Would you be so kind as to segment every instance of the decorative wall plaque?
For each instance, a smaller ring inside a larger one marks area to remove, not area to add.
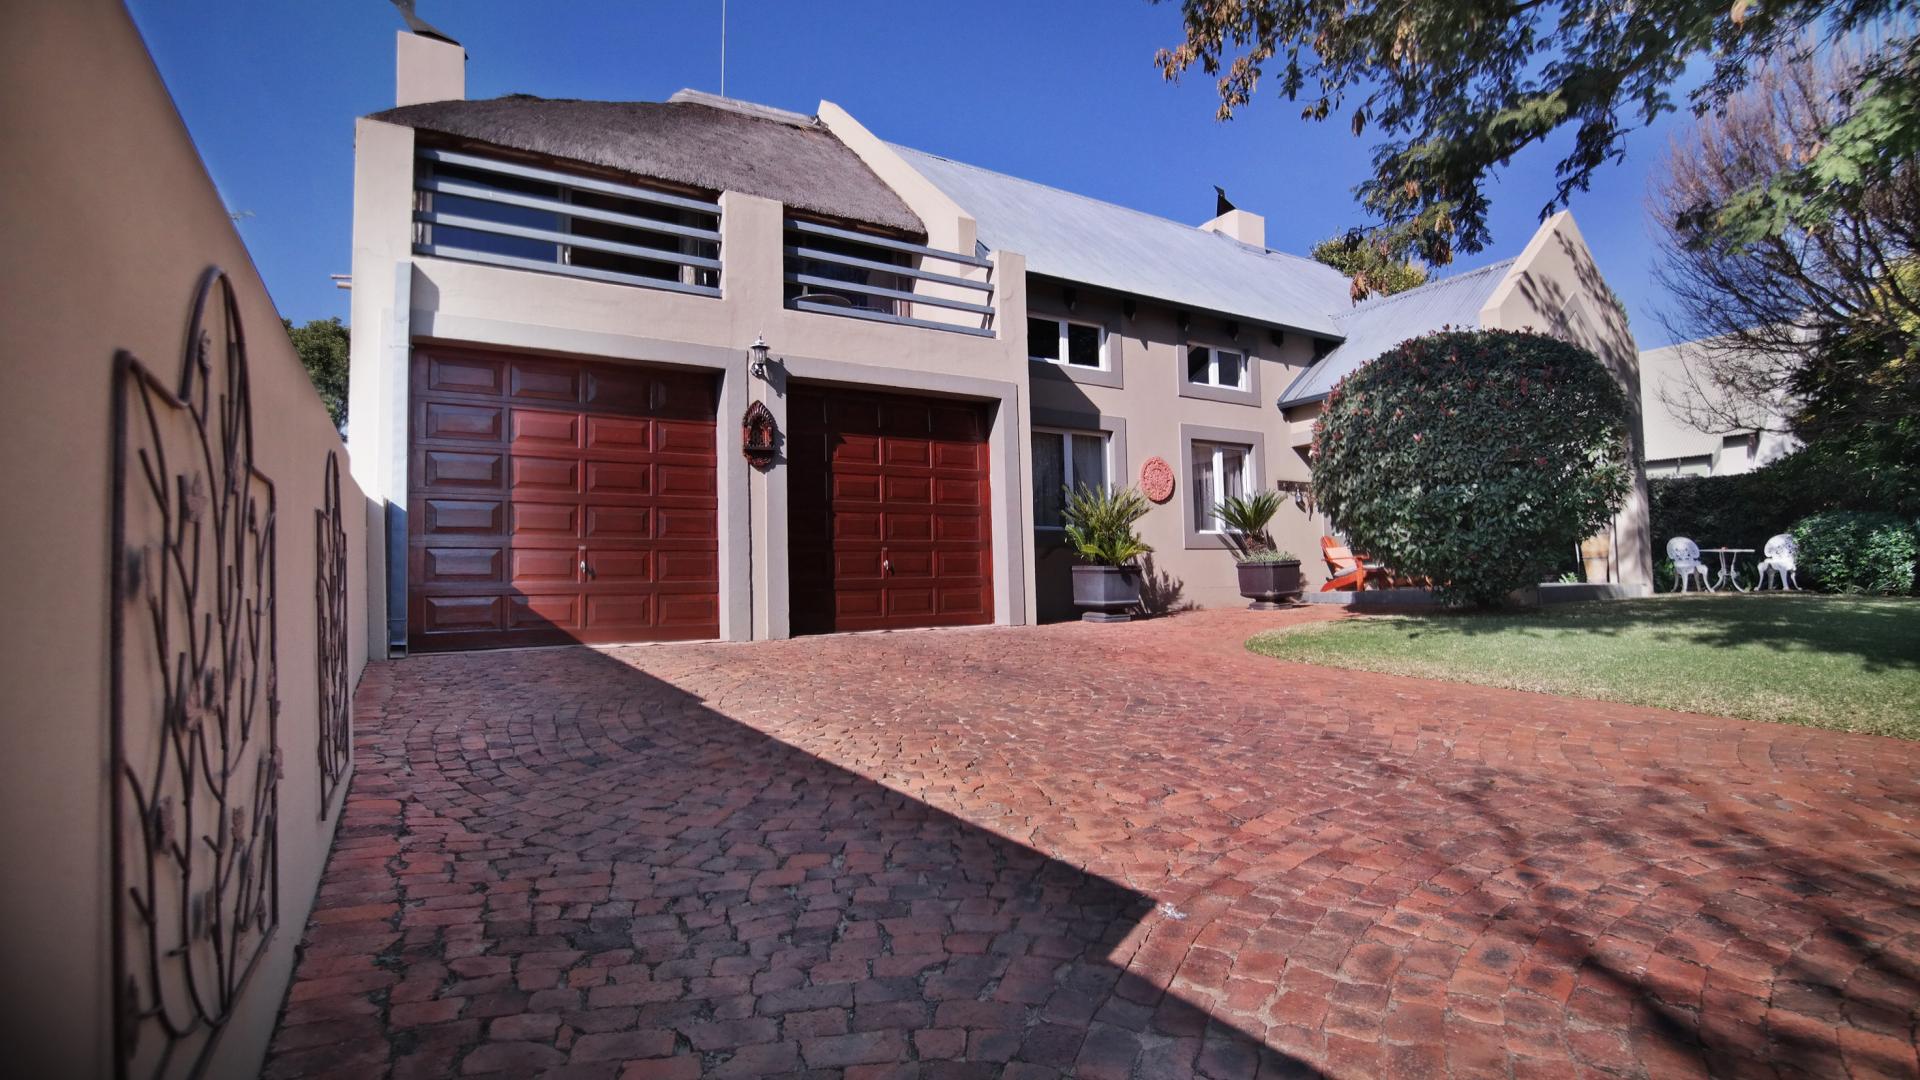
[[[763,402],[755,401],[749,405],[742,419],[742,439],[743,453],[747,461],[756,468],[765,469],[773,464],[777,456],[779,435],[775,419],[771,412]]]
[[[1157,456],[1149,457],[1143,464],[1140,475],[1140,487],[1143,494],[1154,503],[1165,503],[1173,496],[1175,485],[1174,469],[1162,458]]]
[[[198,283],[179,378],[169,385],[129,352],[117,355],[114,382],[111,662],[112,897],[116,1072],[120,1077],[191,1077],[201,1074],[278,922],[278,784],[279,779],[274,487],[254,462],[246,347],[232,284],[222,271],[211,267]]]

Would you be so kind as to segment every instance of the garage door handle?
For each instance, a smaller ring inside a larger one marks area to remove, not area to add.
[[[893,571],[890,560],[883,559],[883,572],[886,574],[891,575]]]

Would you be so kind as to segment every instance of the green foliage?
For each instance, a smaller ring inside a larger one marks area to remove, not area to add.
[[[1298,557],[1291,552],[1279,549],[1268,549],[1241,555],[1238,561],[1244,564],[1264,564],[1298,562]]]
[[[1451,331],[1409,340],[1361,368],[1335,388],[1315,428],[1313,494],[1331,521],[1350,536],[1354,545],[1402,573],[1433,580],[1442,599],[1495,607],[1514,589],[1541,581],[1575,542],[1602,529],[1625,497],[1631,484],[1626,397],[1598,359],[1582,348],[1541,335],[1504,331]]]
[[[1068,491],[1063,512],[1065,533],[1069,543],[1084,560],[1094,565],[1123,566],[1154,550],[1140,540],[1134,526],[1149,511],[1148,501],[1134,488],[1116,489],[1083,485]]]
[[[1914,590],[1916,558],[1920,558],[1920,538],[1914,524],[1888,513],[1836,511],[1808,516],[1794,525],[1791,531],[1799,548],[1797,563],[1801,580],[1829,592],[1907,595]]]
[[[1623,157],[1627,134],[1677,107],[1672,87],[1698,59],[1710,75],[1690,96],[1696,110],[1709,110],[1747,82],[1756,60],[1789,47],[1803,35],[1885,25],[1897,52],[1911,47],[1911,23],[1900,0],[1778,0],[1762,4],[1721,0],[1572,0],[1550,5],[1531,0],[1456,0],[1407,4],[1370,0],[1180,0],[1184,40],[1155,56],[1164,77],[1175,79],[1195,66],[1217,80],[1220,119],[1249,103],[1263,75],[1272,72],[1283,97],[1301,103],[1304,119],[1345,121],[1358,138],[1370,126],[1385,137],[1375,150],[1373,174],[1356,188],[1362,206],[1384,224],[1377,237],[1395,254],[1416,253],[1432,266],[1447,265],[1455,250],[1477,252],[1489,243],[1487,186],[1491,172],[1534,144],[1550,141],[1565,148],[1555,168],[1557,186],[1543,213],[1564,205],[1600,168]],[[1864,162],[1890,160],[1916,128],[1913,93],[1898,95],[1899,80],[1883,79],[1871,93],[1886,106],[1873,109],[1826,161],[1811,162],[1818,178],[1843,180]]]
[[[1428,278],[1428,270],[1417,263],[1396,259],[1386,254],[1379,245],[1359,231],[1355,230],[1322,241],[1314,246],[1309,253],[1312,258],[1345,274],[1352,281],[1352,295],[1356,301],[1369,295],[1392,295],[1424,284]]]
[[[312,320],[297,328],[289,320],[283,319],[283,324],[316,390],[325,404],[336,427],[344,427],[347,417],[350,362],[349,357],[350,336],[348,328],[336,317]]]
[[[1226,527],[1228,536],[1242,562],[1251,561],[1249,556],[1273,550],[1274,544],[1267,528],[1282,504],[1282,497],[1277,491],[1263,490],[1250,495],[1230,497],[1215,506],[1214,513]]]

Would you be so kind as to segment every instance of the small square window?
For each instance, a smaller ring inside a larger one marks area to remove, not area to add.
[[[1059,322],[1051,319],[1028,318],[1029,354],[1031,359],[1059,362],[1060,358],[1060,343]]]
[[[1188,382],[1195,384],[1240,389],[1244,386],[1246,359],[1243,353],[1227,350],[1195,345],[1188,349]]]
[[[1029,318],[1029,356],[1031,360],[1095,369],[1105,369],[1106,331],[1101,326],[1047,318]]]

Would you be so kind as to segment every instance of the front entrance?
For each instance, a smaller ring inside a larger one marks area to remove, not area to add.
[[[984,624],[993,621],[989,495],[988,411],[984,405],[956,400],[795,385],[789,396],[789,589],[792,630],[794,634]]]
[[[717,386],[713,375],[654,368],[422,346],[414,349],[410,402],[408,611],[410,647],[416,651],[718,637],[718,551],[715,422]]]

